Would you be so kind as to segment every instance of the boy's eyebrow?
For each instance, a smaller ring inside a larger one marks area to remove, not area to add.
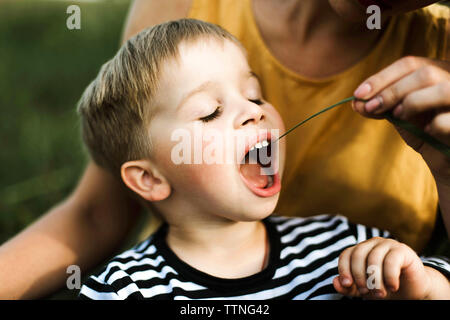
[[[186,100],[190,98],[192,96],[213,86],[215,84],[211,81],[206,81],[185,95],[184,95],[179,104],[177,108],[177,112],[179,110]]]
[[[185,95],[184,95],[176,109],[178,111],[184,103],[187,100],[194,95],[209,88],[214,86],[214,82],[210,80],[203,83]],[[249,71],[248,74],[251,77],[253,77],[260,81],[259,77],[253,71]]]

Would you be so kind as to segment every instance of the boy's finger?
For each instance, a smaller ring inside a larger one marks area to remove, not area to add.
[[[357,245],[352,252],[350,260],[350,265],[351,273],[355,283],[360,291],[363,295],[369,293],[366,285],[366,274],[367,266],[366,264],[368,255],[372,248],[377,245],[380,240],[377,238],[373,238]]]
[[[389,86],[400,79],[413,72],[419,68],[425,63],[423,58],[415,57],[405,57],[395,62],[389,66],[374,75],[370,77],[366,80],[358,87],[354,93],[354,96],[360,99],[371,99],[378,93],[385,88]]]
[[[383,265],[383,276],[384,282],[388,290],[392,292],[396,292],[399,288],[400,282],[399,280],[401,272],[401,268],[404,260],[403,255],[401,250],[394,248],[387,253],[384,260]]]
[[[340,284],[344,287],[350,287],[353,283],[353,279],[351,273],[350,264],[350,260],[351,254],[354,248],[355,247],[351,247],[346,249],[340,254],[338,262],[338,266],[339,278]]]
[[[386,254],[388,253],[391,247],[391,243],[387,240],[380,243],[373,248],[370,252],[367,259],[367,272],[368,276],[367,281],[367,287],[375,298],[383,298],[386,296],[387,292],[383,282],[383,265]]]
[[[377,95],[365,104],[365,110],[367,113],[380,114],[385,112],[398,104],[409,94],[415,91],[435,85],[448,77],[446,72],[434,66],[425,66],[393,83],[384,89]],[[448,93],[442,92],[441,96],[449,95]]]
[[[359,297],[360,295],[358,290],[357,289],[356,285],[352,285],[349,287],[343,287],[338,276],[333,279],[333,285],[336,291],[341,294],[346,296]]]

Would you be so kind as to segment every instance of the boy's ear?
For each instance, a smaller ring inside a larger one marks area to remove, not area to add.
[[[147,201],[158,201],[166,199],[170,195],[171,191],[170,185],[164,177],[164,176],[159,173],[155,166],[148,160],[138,160],[134,161],[128,161],[121,166],[121,175],[122,179],[127,186],[128,187]]]

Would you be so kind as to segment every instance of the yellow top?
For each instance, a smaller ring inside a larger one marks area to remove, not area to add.
[[[326,213],[341,214],[348,217],[350,221],[388,230],[400,240],[419,250],[425,246],[431,235],[435,221],[438,201],[437,192],[432,176],[420,155],[406,145],[391,124],[385,121],[367,119],[352,111],[350,105],[344,105],[327,112],[292,132],[287,138],[287,158],[280,199],[276,214],[292,216],[307,216]],[[436,5],[393,18],[376,46],[365,58],[342,73],[323,79],[308,79],[290,70],[274,57],[264,42],[255,22],[251,6],[251,0],[194,0],[188,17],[215,23],[225,28],[240,40],[248,52],[249,61],[253,71],[260,77],[264,96],[279,110],[287,129],[323,108],[352,95],[357,86],[369,76],[403,56],[412,55],[441,59],[445,58],[446,42],[446,22],[449,15],[449,8]]]

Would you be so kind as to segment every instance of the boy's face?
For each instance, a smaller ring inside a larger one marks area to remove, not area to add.
[[[171,195],[164,201],[175,201],[184,210],[237,221],[251,221],[263,218],[272,213],[276,205],[279,195],[285,150],[284,139],[275,144],[276,137],[284,133],[284,126],[280,116],[273,106],[263,100],[258,80],[249,67],[243,50],[236,44],[228,40],[220,41],[207,38],[189,43],[183,42],[179,47],[179,58],[166,62],[161,73],[160,84],[154,100],[154,113],[149,130],[153,148],[152,161],[171,185]],[[240,160],[256,154],[257,150],[261,150],[259,163],[253,158],[244,163]],[[261,161],[273,170],[262,168]],[[273,142],[264,148],[257,149],[268,144],[263,141]],[[267,158],[267,148],[273,152]],[[252,147],[256,149],[247,153]]]

